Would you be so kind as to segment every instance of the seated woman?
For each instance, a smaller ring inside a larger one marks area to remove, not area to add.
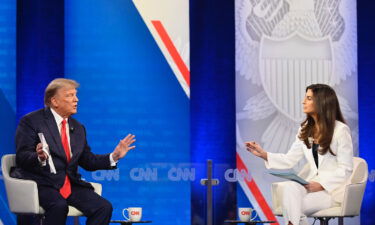
[[[291,225],[308,224],[306,216],[314,213],[320,210],[328,208],[341,203],[343,199],[345,184],[352,173],[353,165],[353,149],[351,136],[349,127],[345,123],[335,91],[330,86],[323,84],[314,84],[306,87],[306,93],[303,103],[303,110],[306,115],[306,119],[302,123],[295,140],[288,152],[286,154],[265,152],[259,144],[253,141],[245,143],[248,151],[257,156],[265,160],[265,164],[268,169],[290,169],[304,157],[309,165],[309,172],[306,179],[310,184],[302,185],[293,181],[284,182],[282,190],[282,208],[285,224]]]

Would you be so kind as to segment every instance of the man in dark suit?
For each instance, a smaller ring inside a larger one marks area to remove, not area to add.
[[[29,113],[20,120],[16,133],[16,160],[18,173],[22,178],[36,181],[38,187],[39,201],[45,212],[44,225],[65,225],[68,211],[68,205],[72,205],[84,213],[87,218],[87,225],[100,225],[109,224],[112,213],[112,204],[94,192],[92,185],[82,180],[78,170],[78,165],[89,171],[104,169],[114,169],[118,160],[124,157],[130,149],[134,149],[135,136],[130,134],[122,139],[111,154],[97,155],[92,153],[86,139],[86,132],[84,126],[70,116],[77,112],[77,91],[78,83],[73,80],[60,78],[53,81],[46,87],[44,101],[46,108]],[[41,135],[42,133],[46,142],[43,147]]]

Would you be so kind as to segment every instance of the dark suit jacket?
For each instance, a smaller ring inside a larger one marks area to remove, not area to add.
[[[76,120],[70,117],[68,121],[70,129],[70,145],[73,156],[68,164],[56,122],[50,108],[45,108],[30,113],[24,116],[20,121],[16,131],[16,160],[17,168],[15,174],[18,174],[18,178],[29,179],[36,181],[38,185],[42,185],[51,186],[57,189],[61,188],[64,182],[66,173],[73,184],[89,187],[93,188],[88,182],[81,180],[81,176],[78,172],[78,165],[87,170],[92,171],[100,169],[112,169],[117,168],[110,165],[109,154],[101,155],[97,155],[92,153],[90,148],[87,143],[85,127]],[[38,160],[36,150],[36,145],[41,142],[37,133],[43,133],[49,146],[49,150],[53,160],[57,174],[51,174],[49,165],[42,167]]]

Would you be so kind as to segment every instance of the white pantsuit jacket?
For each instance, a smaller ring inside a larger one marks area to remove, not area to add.
[[[298,138],[299,133],[287,154],[277,153],[268,153],[268,160],[264,163],[268,169],[289,169],[295,166],[298,161],[305,157],[309,166],[309,171],[307,176],[305,179],[308,181],[314,181],[320,183],[326,191],[330,194],[335,203],[341,203],[343,199],[345,185],[348,181],[353,169],[353,146],[349,127],[345,124],[339,121],[336,121],[332,140],[330,146],[332,152],[336,154],[336,156],[332,155],[329,151],[323,155],[318,154],[319,162],[319,166],[317,169],[311,149],[307,148],[303,141]]]

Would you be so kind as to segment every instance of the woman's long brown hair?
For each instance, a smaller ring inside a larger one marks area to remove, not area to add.
[[[330,147],[334,131],[335,125],[336,120],[346,123],[341,112],[338,99],[334,90],[330,86],[323,84],[312,84],[306,88],[306,92],[310,89],[313,93],[313,99],[315,108],[317,115],[317,122],[319,129],[319,134],[314,134],[314,130],[315,122],[311,115],[307,114],[306,118],[301,124],[301,131],[299,137],[299,139],[303,141],[308,148],[311,148],[311,144],[308,137],[318,136],[320,140],[318,140],[320,147],[319,154],[324,155],[329,151],[332,155],[336,155],[332,151]]]

